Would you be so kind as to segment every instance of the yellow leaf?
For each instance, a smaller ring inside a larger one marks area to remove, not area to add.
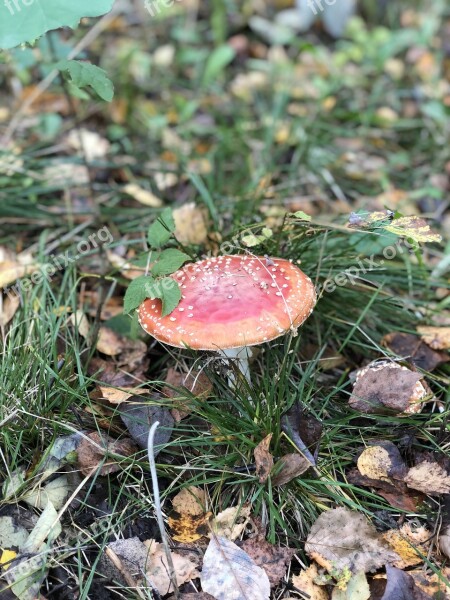
[[[441,236],[433,232],[425,220],[417,216],[410,216],[408,217],[403,217],[396,219],[390,224],[385,226],[386,230],[400,236],[410,238],[417,242],[441,242],[442,240]]]
[[[163,204],[162,200],[156,196],[150,191],[145,189],[134,183],[130,183],[124,186],[123,191],[135,199],[135,200],[144,205],[156,208],[161,207]]]
[[[9,568],[10,564],[11,561],[17,557],[17,553],[11,550],[3,550],[0,555],[0,567],[1,565],[3,571],[5,571]]]

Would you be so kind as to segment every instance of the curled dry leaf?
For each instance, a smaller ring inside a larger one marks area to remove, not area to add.
[[[124,402],[133,396],[137,394],[142,394],[146,391],[138,388],[130,388],[120,389],[112,387],[99,385],[95,389],[90,395],[90,398],[94,400],[106,400],[111,404],[120,404]]]
[[[421,335],[422,340],[434,350],[446,350],[450,349],[450,327],[440,327],[426,326],[422,326],[417,328],[418,333]]]
[[[432,495],[437,494],[450,494],[450,477],[445,469],[436,462],[426,460],[415,466],[410,468],[404,480],[408,487],[418,490],[426,494]]]
[[[191,543],[203,537],[208,534],[209,530],[208,524],[211,513],[206,513],[206,493],[198,487],[192,486],[183,489],[173,498],[172,503],[175,513],[169,517],[168,521],[169,525],[173,532],[172,536],[174,540],[184,543]]]
[[[358,372],[349,403],[352,408],[368,414],[390,414],[394,412],[400,416],[404,414],[419,413],[422,409],[424,400],[429,394],[421,382],[422,375],[398,364],[388,360],[372,361],[372,363]]]
[[[316,584],[315,581],[318,576],[318,570],[316,565],[313,562],[306,570],[302,570],[299,575],[293,575],[292,580],[293,586],[302,593],[302,597],[307,598],[310,600],[329,600],[329,595],[325,588]]]
[[[392,549],[398,554],[400,558],[392,564],[396,567],[402,569],[423,563],[423,556],[427,555],[428,550],[432,536],[432,533],[423,526],[413,529],[410,523],[406,523],[398,530],[390,530],[382,534],[383,538]]]
[[[226,538],[213,536],[205,553],[201,575],[201,581],[202,589],[218,600],[269,600],[270,594],[270,585],[268,577],[265,571],[256,565],[254,561],[241,549],[235,544]]]
[[[272,479],[272,485],[275,486],[284,485],[293,479],[299,476],[308,470],[312,465],[310,461],[299,453],[292,453],[283,456],[275,465],[275,474]]]
[[[407,359],[415,366],[425,371],[431,371],[441,364],[450,360],[450,358],[446,353],[436,351],[432,349],[416,335],[399,332],[394,332],[384,336],[381,341],[382,345],[387,347],[401,359]]]
[[[230,540],[234,540],[239,537],[245,528],[249,520],[251,507],[248,503],[242,506],[230,507],[219,513],[213,520],[211,526],[212,530],[216,535]]]
[[[372,524],[369,523],[363,515],[345,508],[336,508],[321,514],[312,526],[306,542],[305,549],[308,554],[329,572],[335,569],[342,571],[347,568],[354,573],[361,571],[370,572],[399,559],[397,554],[387,547]]]
[[[260,483],[264,483],[268,478],[274,463],[273,457],[269,450],[270,443],[273,434],[269,434],[254,448],[254,454],[256,466],[256,474],[258,475]]]
[[[78,461],[78,465],[80,470],[83,475],[88,475],[98,468],[100,469],[100,475],[106,475],[120,470],[120,466],[111,458],[104,460],[107,453],[118,454],[124,456],[129,456],[138,451],[132,440],[125,438],[119,440],[115,440],[109,436],[105,435],[102,436],[96,432],[92,432],[82,439],[77,449]]]
[[[207,212],[202,208],[197,206],[194,202],[189,202],[173,210],[173,216],[175,224],[175,236],[178,241],[183,244],[189,244],[198,245],[202,244],[207,240],[208,230],[208,221]]]
[[[153,540],[148,540],[143,543],[148,549],[148,555],[146,563],[146,573],[153,586],[155,586],[162,596],[174,591],[170,577],[163,545]],[[171,552],[177,584],[179,586],[186,582],[199,577],[198,566],[199,568],[199,556],[191,552],[188,556],[184,556],[176,552]]]

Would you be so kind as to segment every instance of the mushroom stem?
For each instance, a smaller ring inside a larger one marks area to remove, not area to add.
[[[247,346],[219,350],[219,354],[225,359],[226,363],[232,366],[233,363],[236,363],[240,372],[250,385],[251,383],[249,365],[249,360],[253,354],[251,348]],[[236,387],[237,383],[235,375],[231,368],[228,376],[230,387]]]

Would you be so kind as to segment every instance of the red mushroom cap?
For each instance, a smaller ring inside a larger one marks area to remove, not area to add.
[[[186,265],[171,276],[180,285],[182,296],[180,303],[168,316],[161,317],[161,301],[148,299],[139,306],[139,321],[144,330],[160,341],[176,347],[188,347],[201,350],[218,350],[258,344],[277,338],[289,330],[296,330],[312,312],[316,299],[315,289],[309,277],[290,262],[284,259],[246,256],[230,256],[224,255]]]

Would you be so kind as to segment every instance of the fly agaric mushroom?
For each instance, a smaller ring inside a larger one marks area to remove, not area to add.
[[[182,295],[179,305],[167,316],[162,317],[161,301],[157,299],[147,299],[139,307],[138,319],[143,329],[159,341],[176,347],[216,351],[228,359],[237,359],[241,372],[250,383],[248,364],[249,347],[272,340],[290,331],[295,333],[297,329],[312,312],[316,299],[314,286],[309,277],[289,261],[284,259],[259,257],[250,255],[225,255],[206,259],[186,265],[170,276],[180,285]]]

